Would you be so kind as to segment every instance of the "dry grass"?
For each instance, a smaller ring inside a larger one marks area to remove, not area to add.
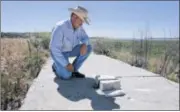
[[[124,62],[129,62],[130,63],[132,59],[132,57],[130,53],[131,52],[122,52],[124,51],[120,52],[112,51],[112,54],[115,58],[120,60]]]
[[[147,61],[149,62],[148,70],[152,71],[150,72],[155,72],[155,73],[159,70],[160,66],[160,65],[162,62],[160,58],[151,58]]]
[[[31,52],[29,51],[29,47],[27,41],[27,39],[18,38],[18,39],[3,38],[2,40],[1,38],[1,110],[14,110],[18,109],[21,105],[21,100],[24,98],[27,91],[30,85],[30,83],[40,69],[40,68],[45,61],[45,55],[47,55],[47,52],[43,51],[43,50],[39,52],[39,56],[37,58],[37,51],[32,45],[30,46]],[[30,63],[33,62],[35,63]],[[38,66],[36,65],[39,64]]]
[[[140,47],[141,43],[140,42],[142,41],[137,41],[137,42],[133,44],[131,40],[125,41],[121,40],[112,40],[100,38],[102,39],[95,39],[91,40],[92,45],[93,47],[93,51],[98,54],[101,54],[117,59],[130,64],[133,66],[140,67],[148,70],[152,72],[157,73],[167,78],[176,82],[179,82],[179,56],[179,45],[178,40],[170,40],[166,43],[162,40],[163,41],[157,40],[153,40],[152,44],[147,51],[145,48],[142,42],[142,48]],[[167,43],[172,46],[166,48]],[[145,53],[147,53],[147,58],[145,54]]]
[[[2,49],[1,60],[2,65],[1,68],[3,72],[4,74],[5,72],[8,76],[12,76],[12,78],[14,74],[18,74],[18,72],[20,72],[23,67],[24,64],[25,66],[25,62],[23,61],[28,53],[28,48],[27,43],[25,39],[2,39],[1,45]]]

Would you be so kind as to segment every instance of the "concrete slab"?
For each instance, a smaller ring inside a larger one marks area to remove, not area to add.
[[[160,77],[139,77],[135,78],[121,78],[122,89],[126,92],[126,97],[127,99],[118,98],[117,97],[116,102],[121,105],[121,110],[127,110],[125,109],[132,110],[179,110],[179,85],[172,82],[164,78]]]
[[[41,71],[39,75],[34,81],[27,94],[23,104],[20,110],[179,110],[179,84],[170,81],[157,75],[142,69],[134,67],[120,61],[109,58],[105,56],[92,54],[87,60],[81,68],[80,71],[83,73],[85,73],[87,78],[83,79],[74,79],[66,81],[55,78],[55,76],[51,69],[52,62],[53,61],[49,59],[46,64]],[[104,75],[121,76],[120,81],[121,79],[121,86],[124,91],[126,95],[122,97],[111,98],[111,97],[107,98],[106,96],[98,94],[94,88],[92,87],[95,82],[94,76],[98,75]]]
[[[124,76],[128,77],[130,76],[134,77],[143,76],[160,76],[157,74],[155,74],[140,68],[135,67],[121,61],[108,57],[107,57],[103,55],[91,55],[87,60],[85,65],[80,68],[81,72],[83,72],[89,75],[110,75],[119,77],[120,76],[124,77]]]

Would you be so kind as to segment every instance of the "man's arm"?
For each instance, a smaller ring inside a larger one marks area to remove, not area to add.
[[[68,60],[66,60],[62,53],[62,52],[61,48],[62,50],[63,40],[63,33],[61,27],[55,27],[53,31],[51,36],[52,38],[50,44],[50,50],[54,58],[57,63],[63,65],[61,66],[65,67],[69,64]]]
[[[81,55],[85,55],[87,52],[87,45],[91,44],[89,42],[89,38],[84,29],[82,28],[80,40],[82,43],[81,47],[80,52]]]
[[[89,37],[83,28],[82,27],[80,38],[80,42],[81,40],[82,44],[85,44],[86,46],[90,44],[89,41]]]

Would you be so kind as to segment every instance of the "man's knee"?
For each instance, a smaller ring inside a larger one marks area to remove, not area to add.
[[[67,70],[63,72],[62,77],[64,79],[70,79],[72,75],[72,73]],[[64,69],[66,69],[65,67]]]
[[[91,45],[87,45],[87,51],[85,55],[81,55],[84,57],[88,57],[89,55],[92,51],[92,46]]]
[[[65,69],[67,68],[61,67],[63,68],[58,68],[57,71],[58,76],[63,79],[70,79],[72,75],[72,73],[67,70]]]
[[[72,76],[73,75],[69,72],[65,74],[61,74],[60,77],[62,79],[67,80],[71,78]]]
[[[88,53],[87,51],[88,54],[92,52],[92,47],[93,46],[89,45],[87,47],[88,51],[87,49]]]
[[[71,78],[71,75],[68,75],[60,77],[65,80],[67,80]]]

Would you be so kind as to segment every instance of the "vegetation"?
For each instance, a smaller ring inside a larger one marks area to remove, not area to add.
[[[118,39],[98,38],[91,38],[91,43],[93,47],[94,52],[97,54],[102,54],[128,63],[132,65],[133,66],[140,67],[148,70],[152,72],[160,74],[165,77],[176,82],[179,82],[179,40],[178,38],[174,38],[165,40],[161,39],[151,39],[153,38],[144,39],[122,40]]]
[[[38,74],[47,57],[49,56],[49,49],[50,33],[44,32],[40,33],[34,32],[36,33],[2,33],[1,44],[1,74],[0,72],[1,78],[1,110],[17,110],[21,106],[21,102],[24,98],[33,80]],[[96,54],[100,54],[108,56],[128,63],[134,66],[140,67],[156,73],[160,74],[165,77],[176,82],[179,82],[179,38],[173,39],[153,39],[151,38],[127,40],[114,39],[102,38],[90,38],[91,43],[93,47],[93,49]]]
[[[42,66],[45,62],[46,58],[49,56],[47,44],[50,44],[46,41],[50,40],[49,38],[45,37],[40,37],[43,36],[39,33],[37,33],[37,34],[32,35],[27,38],[28,37],[23,37],[24,35],[20,38],[7,37],[7,36],[2,38],[1,41],[1,92],[1,110],[16,110],[21,106],[21,102],[24,98],[34,78],[37,77],[38,73],[39,73]],[[11,34],[9,35],[14,35],[12,34]]]

